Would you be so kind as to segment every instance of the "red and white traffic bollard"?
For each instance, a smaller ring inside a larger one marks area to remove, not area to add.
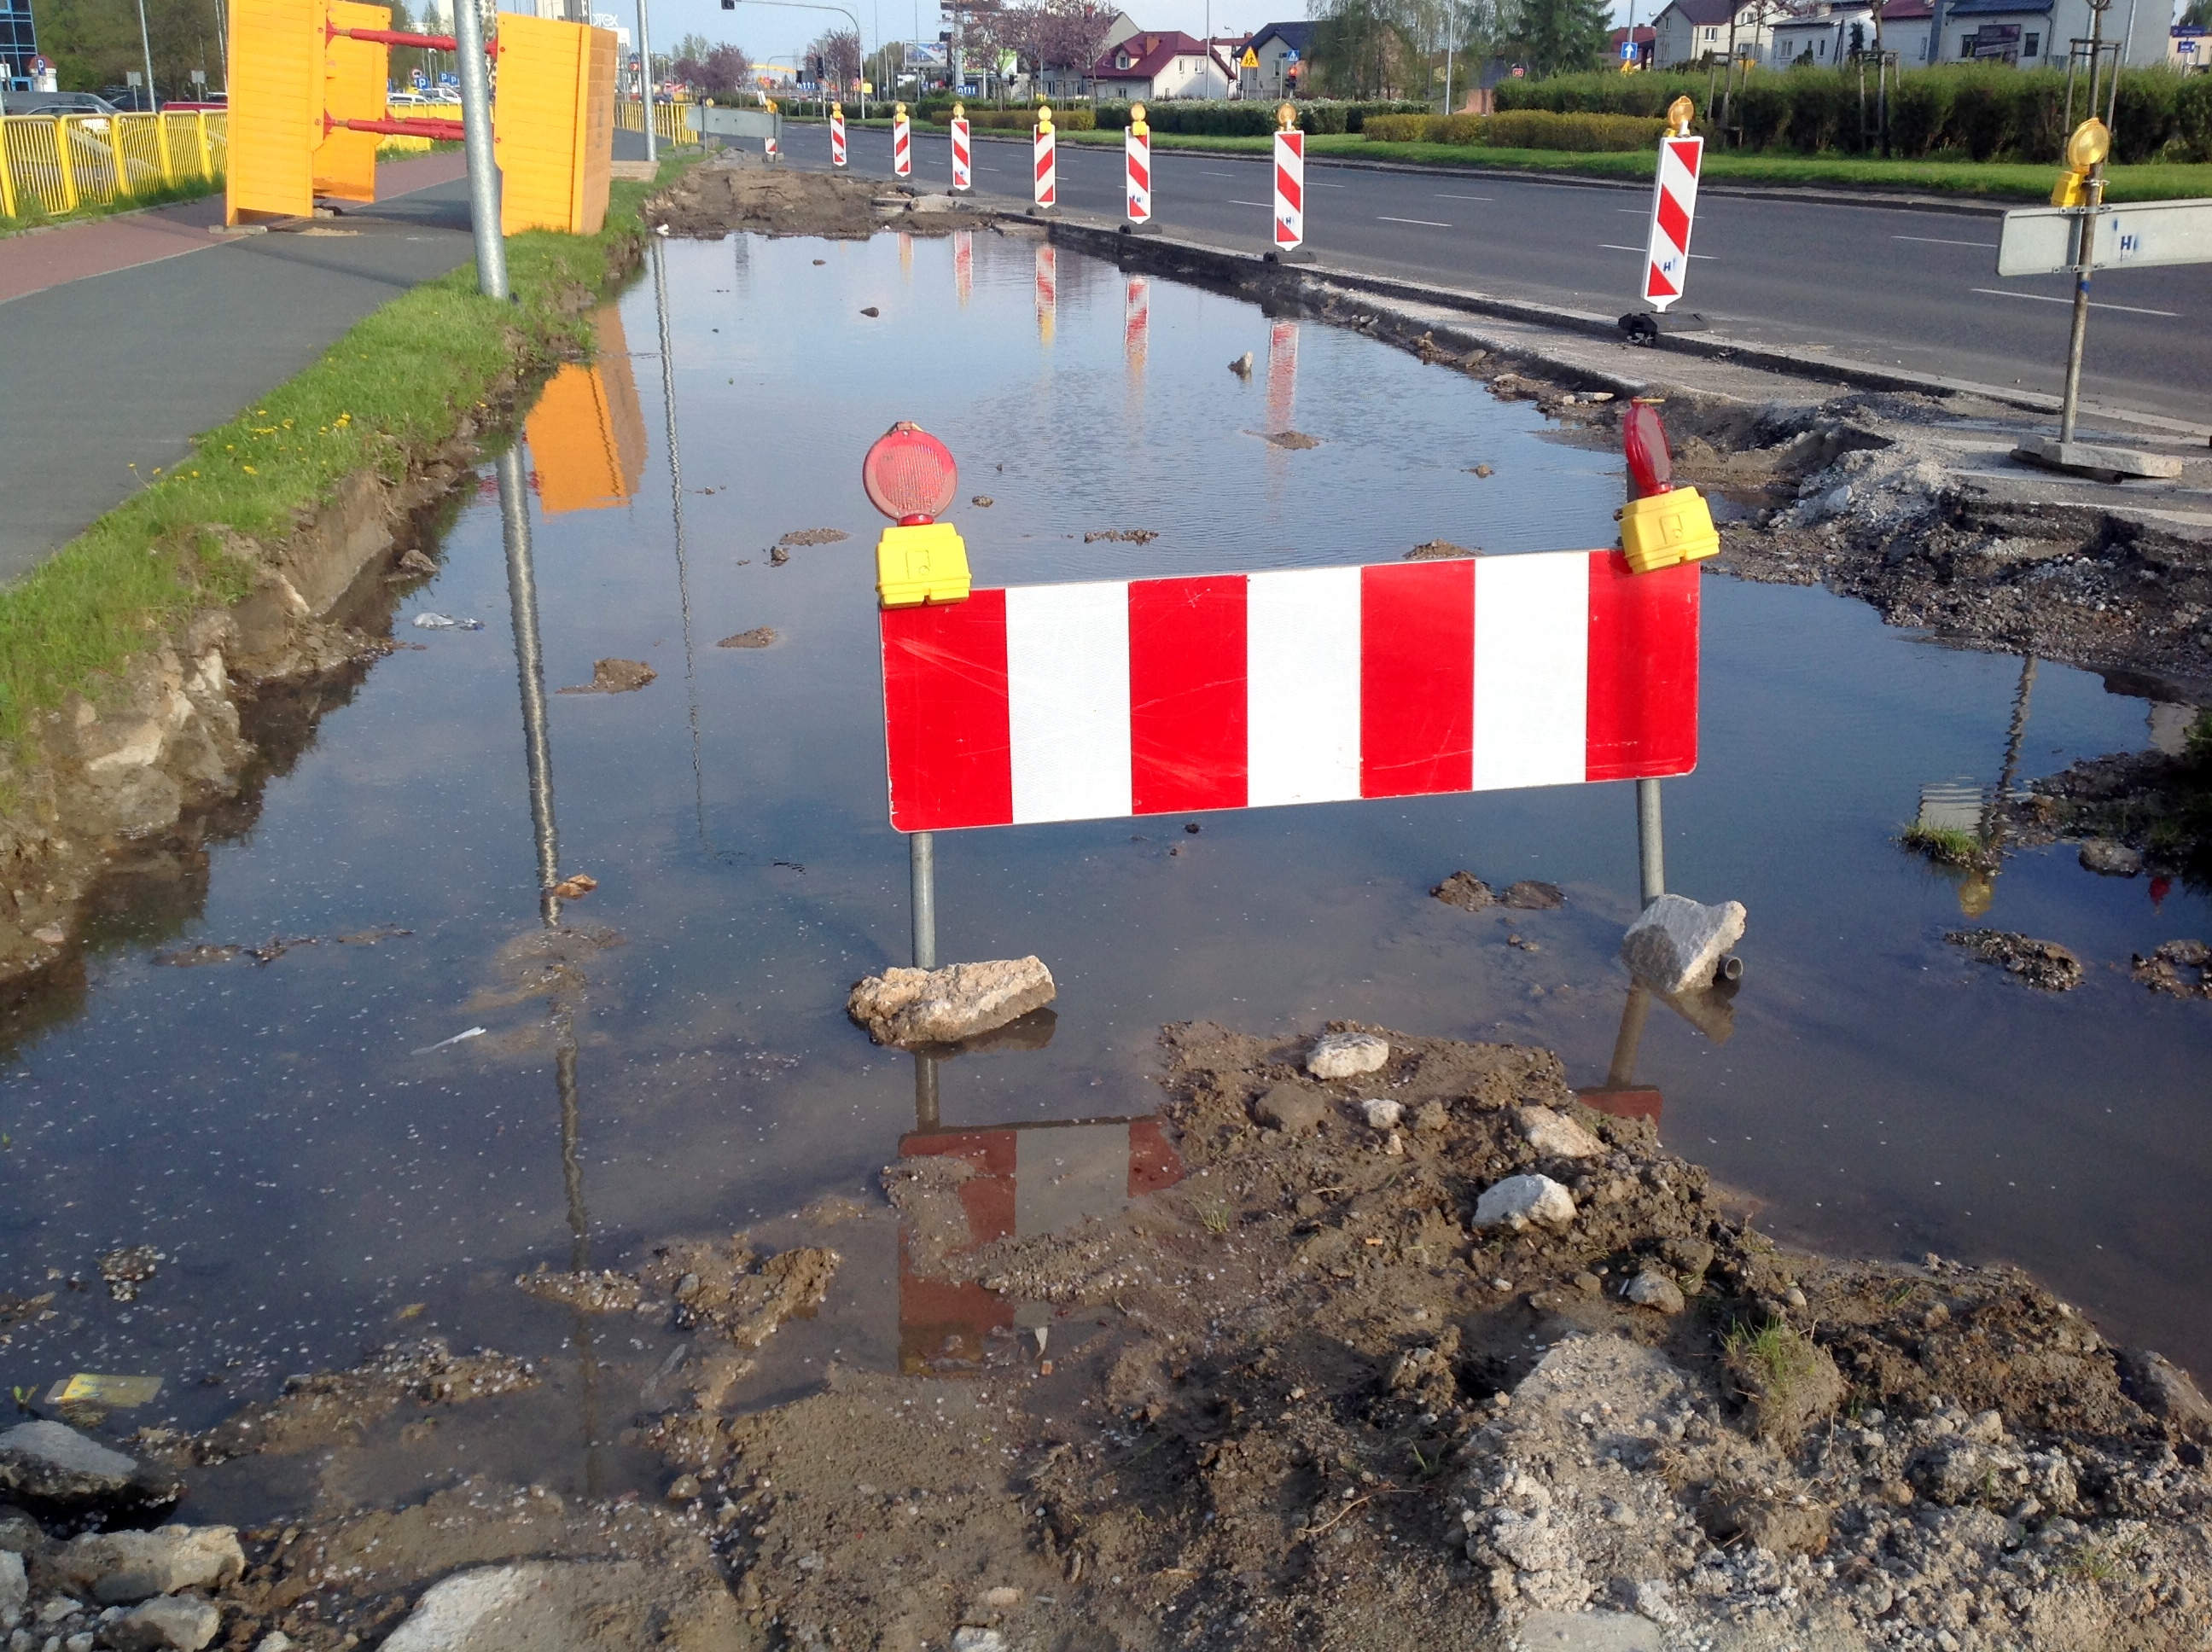
[[[1056,175],[1055,137],[1049,105],[1040,105],[1033,133],[1033,213],[1056,213]]]
[[[830,110],[830,155],[833,167],[842,168],[848,165],[848,160],[845,119],[841,103],[832,103]]]
[[[957,102],[953,109],[951,123],[951,188],[954,191],[965,191],[972,189],[972,158],[970,124],[965,116],[963,105]]]
[[[1297,111],[1287,101],[1278,108],[1279,127],[1273,141],[1273,249],[1267,256],[1271,261],[1310,263],[1315,256],[1304,249],[1304,134],[1294,124]]]
[[[1638,295],[1651,307],[1651,313],[1634,313],[1622,317],[1620,324],[1632,343],[1650,343],[1670,326],[1663,319],[1667,309],[1684,295],[1704,139],[1688,131],[1695,110],[1687,96],[1676,99],[1667,112],[1671,131],[1661,137],[1650,229]],[[1676,318],[1671,328],[1695,330],[1703,325],[1697,317]]]
[[[892,160],[895,174],[902,179],[910,176],[912,172],[912,143],[911,126],[906,104],[900,102],[894,106]]]
[[[1152,167],[1150,134],[1144,104],[1137,103],[1131,106],[1129,124],[1125,131],[1125,167],[1127,223],[1124,228],[1133,233],[1152,233]]]

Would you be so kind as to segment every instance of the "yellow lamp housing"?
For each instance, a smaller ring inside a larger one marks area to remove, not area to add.
[[[2059,208],[2077,208],[2086,205],[2087,199],[2087,180],[2081,174],[2066,170],[2059,174],[2050,196],[2050,205]]]
[[[1630,501],[1621,516],[1623,547],[1632,572],[1642,574],[1712,556],[1721,547],[1709,506],[1694,487],[1677,486],[1669,491]]]
[[[970,594],[971,579],[964,544],[955,527],[948,522],[886,527],[877,547],[878,605],[885,609],[963,601]]]

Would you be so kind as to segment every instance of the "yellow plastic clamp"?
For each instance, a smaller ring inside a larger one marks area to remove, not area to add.
[[[1716,555],[1721,545],[1708,504],[1693,487],[1678,486],[1670,491],[1630,501],[1620,516],[1623,547],[1632,572],[1643,574]]]
[[[895,525],[884,530],[878,544],[878,590],[880,606],[885,609],[963,601],[970,594],[970,574],[963,541],[952,524],[942,522],[907,526]]]

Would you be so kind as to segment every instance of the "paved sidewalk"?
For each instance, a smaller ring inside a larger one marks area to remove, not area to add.
[[[294,228],[228,240],[209,235],[206,223],[221,220],[218,198],[0,241],[0,581],[16,579],[133,492],[143,478],[186,456],[191,434],[222,422],[313,361],[353,324],[393,297],[471,258],[462,155],[453,152],[387,164],[379,172],[384,201]]]

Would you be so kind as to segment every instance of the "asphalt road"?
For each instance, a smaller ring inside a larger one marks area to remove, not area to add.
[[[1733,336],[1792,350],[2054,394],[2061,391],[2072,293],[2069,276],[2001,280],[1995,276],[1996,217],[1900,205],[1790,201],[1709,193],[1698,203],[1686,304]],[[1390,172],[1309,161],[1306,245],[1326,263],[1377,274],[1436,282],[1490,295],[1610,314],[1631,309],[1648,224],[1650,186],[1607,187],[1482,175]],[[2085,398],[2212,425],[2212,264],[2106,272],[2095,278],[2085,372]],[[1162,228],[1265,249],[1272,219],[1271,168],[1266,159],[1154,151],[1154,214]],[[1123,214],[1121,150],[1063,144],[1059,150],[1059,203],[1065,209],[1118,218]],[[1028,197],[1026,147],[977,137],[975,156],[978,192]],[[916,185],[950,186],[949,141],[932,133],[915,138]],[[848,147],[855,170],[890,177],[889,132],[854,129]],[[785,152],[802,167],[828,165],[826,127],[787,125]]]
[[[191,253],[85,276],[0,303],[0,582],[16,578],[130,495],[154,471],[186,456],[191,435],[223,422],[312,362],[355,322],[413,286],[471,259],[465,184],[428,187],[315,226],[316,234],[270,233],[214,245],[203,231]]]

